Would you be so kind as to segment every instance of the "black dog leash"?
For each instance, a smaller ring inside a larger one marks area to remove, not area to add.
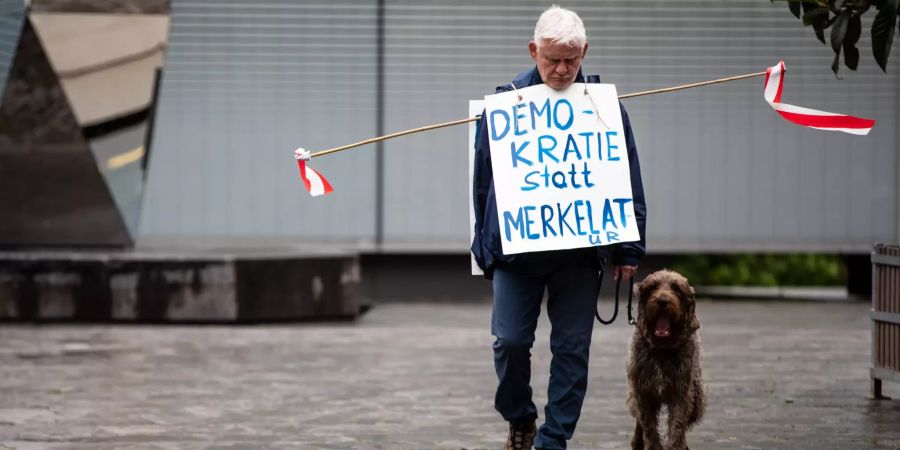
[[[609,320],[605,320],[600,316],[599,309],[595,309],[595,315],[597,319],[601,324],[608,325],[612,324],[617,318],[619,306],[619,298],[621,282],[621,276],[616,282],[614,304],[614,311],[611,318]],[[630,279],[630,284],[628,298],[628,323],[631,325],[635,325],[635,321],[632,312],[632,308],[634,280],[634,275]],[[599,272],[598,305],[599,307],[599,292],[602,288],[604,274],[604,270],[601,268]]]

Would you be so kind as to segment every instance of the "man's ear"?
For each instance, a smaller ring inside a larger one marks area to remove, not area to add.
[[[589,44],[585,43],[582,56],[582,60],[586,55],[588,50],[588,45]]]
[[[533,60],[537,61],[537,46],[535,42],[534,41],[530,41],[528,45],[528,48],[531,56]]]

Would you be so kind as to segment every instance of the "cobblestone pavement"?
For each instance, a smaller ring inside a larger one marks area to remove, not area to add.
[[[381,449],[500,449],[505,438],[505,425],[492,408],[494,380],[489,330],[489,304],[395,304],[378,306],[356,323],[261,326],[194,326],[0,325],[0,449],[114,449],[288,448]],[[815,449],[900,448],[900,401],[868,400],[869,329],[868,304],[831,302],[703,302],[699,303],[710,406],[705,421],[687,436],[692,449],[810,448]],[[570,449],[626,449],[633,425],[624,407],[626,347],[630,331],[621,317],[616,327],[597,327],[592,351],[590,387],[580,423]],[[535,399],[541,408],[545,397],[549,358],[547,321],[542,317],[534,352]],[[885,394],[900,397],[898,384],[885,384]]]

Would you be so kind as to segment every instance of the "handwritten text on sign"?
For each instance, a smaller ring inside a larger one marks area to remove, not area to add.
[[[595,246],[640,240],[634,215],[629,166],[623,123],[614,85],[577,83],[562,92],[540,85],[487,96],[485,103],[496,198],[504,254]],[[585,94],[585,86],[589,89],[590,97]],[[598,120],[594,104],[602,119]]]

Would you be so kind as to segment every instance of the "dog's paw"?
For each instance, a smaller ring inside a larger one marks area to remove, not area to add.
[[[674,444],[668,443],[663,447],[664,449],[665,450],[689,450],[689,449],[686,444],[687,443],[678,444]]]
[[[639,436],[635,436],[632,438],[631,445],[631,449],[634,450],[645,450],[644,445],[643,438]]]

